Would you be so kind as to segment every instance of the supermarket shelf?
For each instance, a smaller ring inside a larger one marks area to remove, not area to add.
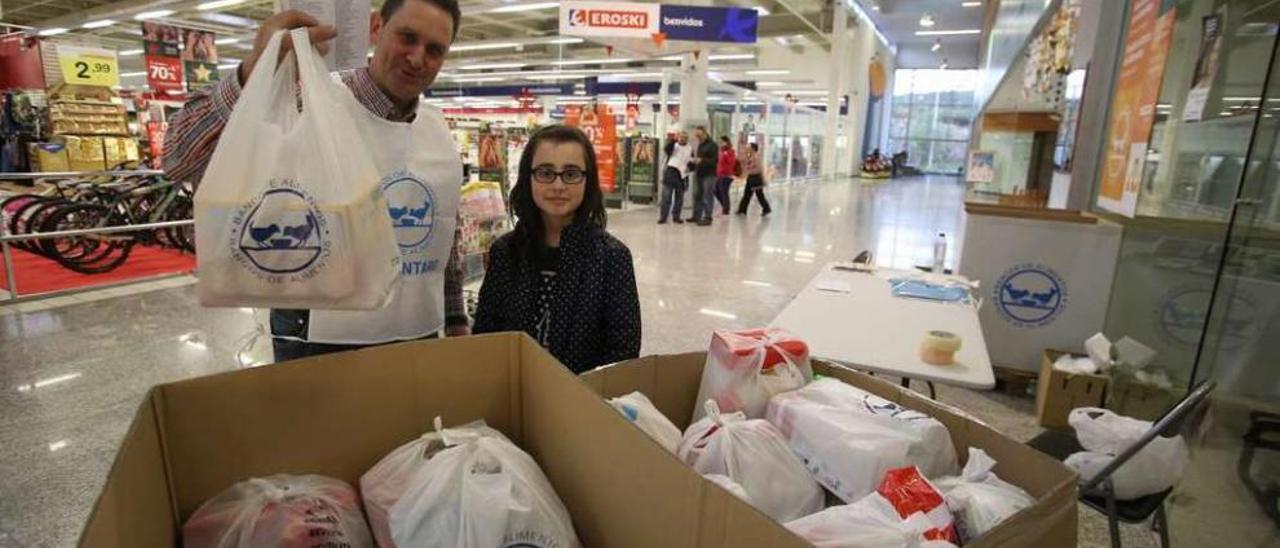
[[[29,180],[47,178],[71,178],[101,176],[138,176],[161,175],[165,172],[161,170],[123,170],[117,171],[99,170],[97,171],[77,171],[55,172],[24,172],[0,173],[0,181],[7,180]]]

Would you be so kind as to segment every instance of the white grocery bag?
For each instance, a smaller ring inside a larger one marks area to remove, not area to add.
[[[318,537],[336,546],[355,548],[370,548],[374,546],[354,490],[343,481],[316,475],[297,476],[281,474],[263,478],[255,478],[235,484],[201,505],[184,524],[182,544],[187,548],[256,548],[268,546],[278,548],[313,548]]]
[[[949,542],[925,539],[925,533],[934,527],[934,523],[923,513],[918,512],[903,520],[889,501],[877,493],[872,493],[854,503],[831,507],[820,512],[785,524],[788,529],[817,547],[826,548],[941,548],[955,546]]]
[[[811,477],[800,460],[787,447],[785,442],[775,428],[763,419],[748,419],[740,412],[721,414],[714,400],[708,400],[705,405],[707,417],[689,426],[676,455],[700,474],[726,476],[741,487],[749,503],[774,519],[784,522],[816,512],[823,508],[825,497],[821,487]]]
[[[370,508],[371,522],[381,518],[372,508],[384,508],[387,519],[386,528],[374,523],[381,547],[458,547],[552,546],[567,548],[580,546],[567,511],[536,462],[499,432],[479,422],[445,430],[437,417],[436,432],[404,446],[390,454],[364,476],[360,482]],[[387,508],[384,504],[393,498],[394,502]],[[390,542],[382,540],[389,534]]]
[[[1119,415],[1109,410],[1098,408],[1076,408],[1068,416],[1068,422],[1075,430],[1079,441],[1086,451],[1070,455],[1063,463],[1079,472],[1081,485],[1092,479],[1120,453],[1139,439],[1144,433],[1152,428],[1152,423]],[[1181,436],[1168,437],[1158,436],[1111,474],[1112,491],[1118,500],[1129,500],[1161,492],[1175,485],[1181,478],[1189,459],[1188,449]]]
[[[291,32],[294,50],[278,63],[283,31],[273,35],[234,108],[194,198],[197,245],[197,294],[203,306],[369,310],[383,306],[393,291],[400,272],[400,255],[376,169],[353,121],[354,102],[340,96],[351,92],[328,75],[303,28]]]
[[[726,413],[741,411],[749,418],[762,419],[771,396],[804,386],[813,376],[807,345],[797,337],[782,329],[769,328],[737,331],[714,331],[708,351],[696,402],[715,400],[720,409]],[[702,405],[696,405],[690,421],[697,421],[705,416]]]
[[[625,395],[610,399],[609,403],[625,417],[670,452],[675,454],[682,438],[681,432],[666,416],[661,413],[643,393],[636,391]]]
[[[846,502],[855,502],[873,491],[889,469],[916,465],[928,478],[955,474],[959,466],[948,429],[940,422],[920,412],[911,410],[832,378],[822,378],[796,390],[774,396],[769,405],[766,417],[778,430],[820,483]]]
[[[965,542],[972,541],[1023,509],[1034,505],[1035,499],[1022,489],[1000,479],[994,472],[996,461],[981,449],[970,447],[969,457],[960,475],[937,479],[932,482],[943,494],[948,506],[955,517],[961,538]]]

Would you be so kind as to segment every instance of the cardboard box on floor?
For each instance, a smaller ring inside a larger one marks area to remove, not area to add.
[[[391,450],[429,430],[433,417],[440,415],[448,426],[481,419],[504,433],[536,459],[568,509],[581,542],[588,547],[699,547],[800,546],[802,541],[740,500],[701,478],[634,427],[526,335],[502,334],[401,344],[306,359],[157,386],[148,394],[124,439],[105,486],[82,534],[80,546],[142,548],[179,546],[182,524],[203,502],[240,480],[278,473],[318,473],[358,484],[359,477]]]
[[[1077,357],[1087,357],[1083,354],[1071,353],[1054,350],[1046,350],[1043,355],[1040,373],[1037,381],[1036,396],[1037,417],[1041,426],[1048,428],[1065,429],[1070,428],[1068,417],[1071,410],[1081,407],[1104,407],[1109,380],[1108,376],[1079,373],[1069,373],[1054,369],[1053,365],[1060,356],[1067,354]]]
[[[949,430],[958,455],[964,458],[969,447],[981,448],[997,461],[996,474],[1002,479],[1020,487],[1036,498],[1036,502],[965,547],[1025,547],[1030,548],[1073,547],[1077,546],[1077,475],[1060,462],[1006,436],[950,407],[866,374],[815,361],[814,373],[840,380],[909,408],[923,412],[942,422]],[[603,397],[610,398],[636,391],[644,393],[677,427],[686,428],[693,411],[705,360],[705,353],[640,358],[586,373],[581,377]],[[685,485],[682,493],[667,493],[668,501],[695,500],[707,494],[706,486]],[[806,546],[799,539],[788,539],[783,545],[749,541],[740,546]],[[704,531],[725,522],[717,520],[703,524]],[[645,505],[646,512],[654,506]]]

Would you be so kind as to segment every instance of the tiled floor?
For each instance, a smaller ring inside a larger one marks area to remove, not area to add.
[[[134,288],[83,294],[63,299],[0,307],[0,468],[0,548],[73,545],[140,397],[153,384],[229,370],[270,359],[269,341],[254,338],[257,315],[247,309],[204,309],[197,304],[188,278],[177,278]],[[610,215],[610,230],[629,245],[635,258],[644,322],[643,353],[681,352],[705,348],[712,329],[766,325],[825,262],[851,258],[864,248],[876,252],[879,264],[906,267],[929,263],[933,241],[939,231],[954,240],[961,222],[962,185],[950,178],[932,178],[869,184],[847,181],[771,190],[773,216],[720,217],[711,227],[655,224],[656,213],[648,207]],[[1031,400],[939,386],[939,397],[1021,440],[1036,435]],[[1105,527],[1093,514],[1082,510],[1082,545],[1105,545]],[[1150,536],[1140,527],[1125,528],[1126,546],[1150,545]]]

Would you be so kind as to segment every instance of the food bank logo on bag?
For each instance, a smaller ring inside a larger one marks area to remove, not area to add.
[[[533,531],[523,531],[516,533],[508,533],[501,548],[560,548],[564,545],[559,540],[549,535]]]
[[[396,234],[397,242],[404,255],[421,252],[430,244],[433,238],[436,219],[436,202],[435,197],[429,186],[419,178],[407,172],[391,173],[383,179],[382,189],[388,201],[389,211]]]
[[[1001,276],[994,285],[996,308],[1000,315],[1010,322],[1021,327],[1039,327],[1051,324],[1066,307],[1068,298],[1066,282],[1050,267],[1038,264],[1025,264],[1012,267]]]
[[[314,276],[327,265],[331,245],[327,221],[310,195],[292,180],[272,180],[269,188],[251,202],[240,208],[233,217],[230,242],[236,262],[270,282],[276,283],[305,280]]]

